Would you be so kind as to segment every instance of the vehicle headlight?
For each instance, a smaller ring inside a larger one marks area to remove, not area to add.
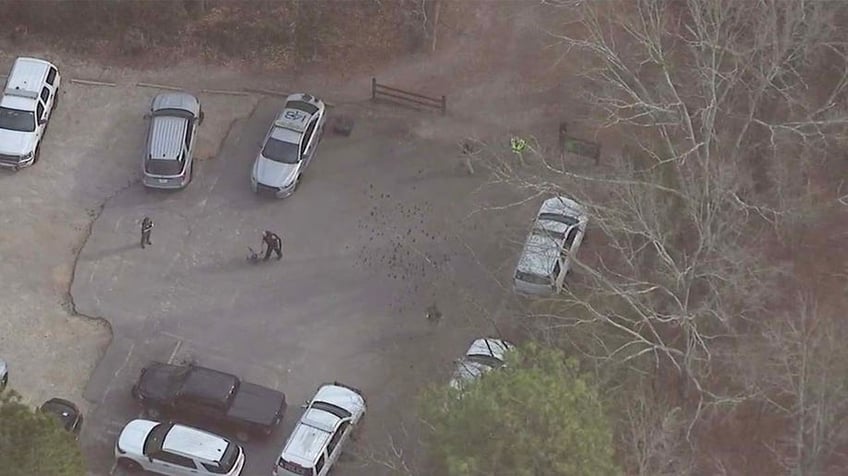
[[[31,159],[33,156],[33,152],[30,152],[25,154],[20,158],[24,161]]]

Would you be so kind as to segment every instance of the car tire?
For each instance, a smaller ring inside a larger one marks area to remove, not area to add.
[[[52,116],[52,112],[56,109],[58,105],[60,100],[60,96],[58,92],[59,91],[56,91],[53,103],[51,107],[51,114]]]
[[[137,473],[142,471],[143,469],[141,465],[135,461],[126,458],[122,458],[118,460],[118,466],[124,470],[131,473]]]
[[[40,155],[40,146],[36,146],[36,149],[34,153],[33,158],[32,165],[34,165],[39,161]]]

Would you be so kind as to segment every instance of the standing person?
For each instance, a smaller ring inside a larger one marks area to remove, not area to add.
[[[263,261],[267,261],[270,257],[272,253],[276,253],[278,261],[282,258],[282,242],[280,237],[270,231],[266,230],[263,235],[263,241],[266,247],[265,255]]]
[[[153,226],[153,222],[150,217],[145,216],[142,221],[141,226],[141,239],[140,243],[142,248],[144,249],[146,245],[152,245],[150,238],[151,233]]]

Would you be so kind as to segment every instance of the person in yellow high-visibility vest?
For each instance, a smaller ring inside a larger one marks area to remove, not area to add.
[[[526,141],[522,138],[516,136],[512,136],[510,142],[511,148],[514,154],[516,154],[519,160],[522,165],[524,164],[523,157],[523,153],[526,148]]]

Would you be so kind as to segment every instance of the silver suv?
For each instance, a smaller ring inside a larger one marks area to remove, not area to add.
[[[563,286],[565,277],[571,266],[571,259],[576,256],[585,234],[588,218],[584,207],[572,199],[560,196],[550,198],[544,201],[535,219],[530,233],[526,241],[514,272],[513,281],[515,291],[522,294],[535,294],[542,295],[559,293]]]
[[[196,140],[197,128],[202,121],[203,115],[198,99],[191,94],[179,92],[180,93],[163,93],[154,98],[150,112],[147,116],[150,120],[147,142],[147,148],[143,163],[143,183],[145,187],[164,189],[179,189],[185,187],[191,181],[193,170],[193,152]]]
[[[58,101],[58,94],[61,78],[56,67],[47,61],[34,58],[19,57],[15,61],[6,83],[0,105],[0,167],[16,169],[33,165],[38,158],[39,146],[45,131],[50,116]]]
[[[254,163],[251,175],[251,186],[255,192],[279,198],[284,198],[292,194],[297,186],[304,171],[310,163],[323,133],[326,118],[324,102],[307,94],[294,94],[287,97],[283,110],[272,125],[264,140],[259,154]]]
[[[285,444],[273,472],[273,476],[326,476],[330,471],[342,452],[342,448],[361,422],[366,410],[366,402],[360,390],[340,383],[326,383],[320,387],[311,401],[307,403],[306,409]]]

